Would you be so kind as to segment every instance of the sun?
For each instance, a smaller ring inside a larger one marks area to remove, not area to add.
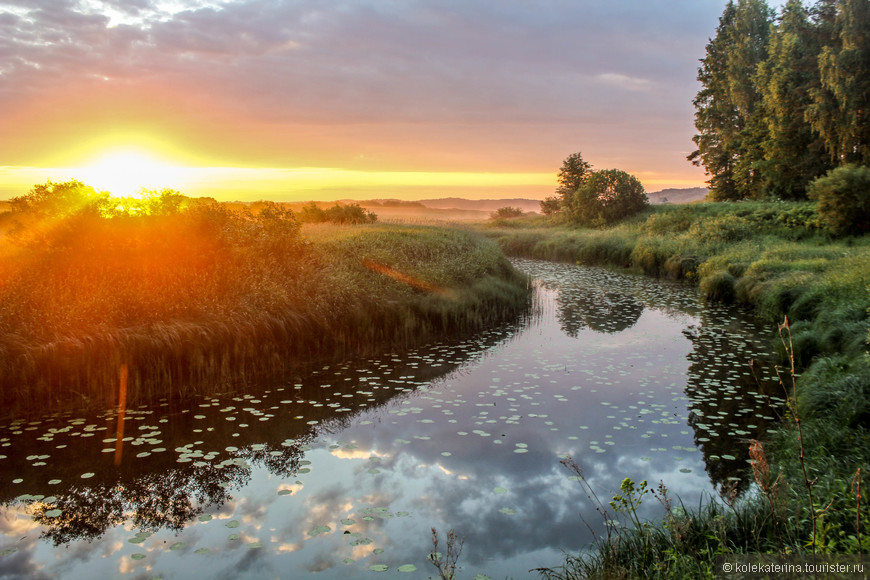
[[[183,179],[184,169],[159,160],[150,154],[132,150],[117,150],[104,153],[91,163],[81,168],[82,180],[100,191],[107,191],[115,197],[137,196],[144,189],[178,188]]]

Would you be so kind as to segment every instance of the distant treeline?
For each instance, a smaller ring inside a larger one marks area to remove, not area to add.
[[[703,87],[694,100],[697,149],[688,158],[708,171],[712,198],[717,201],[772,198],[792,200],[806,199],[811,182],[831,170],[848,165],[870,166],[870,0],[818,0],[808,8],[799,0],[788,0],[778,15],[762,0],[740,0],[727,3],[714,37],[709,42],[697,76]]]

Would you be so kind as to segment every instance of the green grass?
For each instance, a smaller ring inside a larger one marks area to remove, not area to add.
[[[238,213],[221,205],[168,215],[108,219],[81,215],[50,224],[32,223],[0,243],[0,399],[8,405],[37,400],[40,406],[69,404],[71,395],[82,400],[101,400],[116,389],[120,365],[129,364],[130,388],[127,401],[232,388],[234,382],[250,380],[312,359],[368,352],[383,353],[454,335],[472,333],[518,314],[530,303],[529,281],[513,269],[496,244],[472,232],[419,226],[298,226],[291,214],[266,216]]]
[[[484,225],[479,227],[510,255],[628,268],[653,276],[681,280],[697,285],[704,299],[746,305],[774,327],[789,317],[797,377],[796,405],[764,444],[773,479],[781,477],[773,501],[758,489],[726,508],[712,499],[694,510],[670,513],[664,522],[632,525],[583,554],[568,556],[563,566],[539,571],[547,578],[672,577],[711,577],[713,559],[717,553],[811,553],[813,548],[813,513],[816,518],[815,552],[854,553],[870,550],[867,530],[860,531],[856,481],[870,466],[870,363],[868,344],[870,297],[870,236],[833,239],[821,229],[815,203],[711,203],[652,207],[643,214],[608,229],[576,229],[544,218],[515,220],[510,229]],[[800,467],[801,444],[794,417],[800,417],[807,478],[813,483],[813,506],[809,501],[804,475]],[[788,368],[790,353],[780,344],[780,364]],[[860,519],[866,525],[870,515],[863,500]],[[686,528],[686,533],[675,537],[673,530]]]

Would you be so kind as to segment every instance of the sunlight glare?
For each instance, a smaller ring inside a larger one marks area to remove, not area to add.
[[[89,165],[82,168],[82,180],[98,190],[105,191],[116,197],[137,196],[142,189],[177,188],[183,179],[184,168],[167,164],[148,155],[134,151],[115,151],[102,156]]]

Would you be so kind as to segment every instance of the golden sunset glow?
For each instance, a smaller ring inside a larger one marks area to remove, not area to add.
[[[158,160],[150,154],[132,150],[115,150],[102,155],[92,163],[83,167],[79,171],[81,180],[101,191],[107,191],[118,197],[136,196],[143,189],[177,188],[184,182],[187,169]]]

